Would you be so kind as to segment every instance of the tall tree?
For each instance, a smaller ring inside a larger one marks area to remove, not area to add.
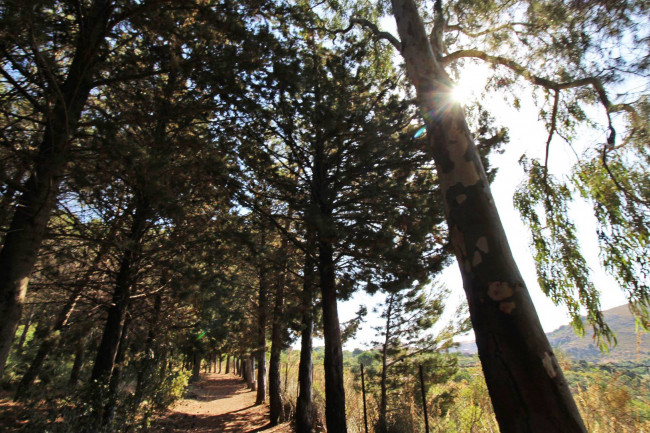
[[[109,32],[119,22],[114,18],[115,2],[108,0],[97,0],[90,3],[79,4],[77,9],[68,4],[56,3],[49,8],[40,8],[30,2],[6,2],[2,15],[4,31],[2,45],[2,74],[9,87],[27,100],[39,114],[39,127],[35,139],[40,141],[30,175],[19,196],[0,254],[0,375],[2,375],[17,325],[19,321],[31,271],[37,257],[69,156],[67,151],[87,100],[95,83],[102,59],[102,47]],[[72,18],[62,22],[59,15]],[[61,58],[65,59],[62,65],[55,63]],[[29,65],[35,65],[36,71]]]
[[[341,42],[339,48],[328,50],[313,41],[300,43],[286,53],[302,61],[276,62],[267,79],[268,97],[260,104],[255,117],[243,127],[241,159],[244,169],[242,176],[264,180],[271,187],[267,194],[288,204],[290,211],[300,217],[300,236],[291,237],[292,242],[305,251],[305,239],[313,237],[315,245],[314,254],[322,300],[325,347],[326,415],[328,430],[346,431],[341,336],[336,302],[360,286],[372,291],[380,287],[386,288],[424,279],[443,264],[436,228],[441,214],[436,202],[423,192],[433,188],[431,173],[424,168],[429,160],[412,134],[404,131],[408,125],[409,107],[407,103],[399,103],[393,90],[377,91],[374,80],[386,70],[375,64],[360,43]],[[266,212],[245,195],[241,199],[244,204],[265,215],[281,227],[286,214]],[[398,77],[385,77],[386,86],[394,86]]]
[[[579,39],[585,35],[584,26],[592,25],[598,20],[571,20],[577,16],[565,13],[571,8],[559,2],[512,4],[497,2],[450,2],[444,10],[442,0],[435,1],[431,32],[427,32],[415,2],[410,0],[393,0],[391,4],[400,40],[363,19],[353,18],[352,23],[364,26],[377,36],[389,40],[402,56],[424,120],[428,146],[434,156],[451,239],[462,275],[483,368],[501,431],[584,431],[584,427],[563,375],[543,332],[524,282],[513,259],[491,195],[486,174],[468,129],[462,109],[451,97],[453,84],[445,68],[461,58],[475,58],[500,66],[555,94],[555,101],[562,90],[588,87],[609,112],[616,109],[608,100],[600,79],[593,76],[575,76],[589,71],[582,67],[583,56],[578,54]],[[556,79],[543,78],[533,67],[528,68],[498,51],[495,55],[463,46],[477,42],[482,37],[489,40],[496,50],[519,43],[529,48],[536,33],[540,35],[552,24],[561,34],[563,21],[570,30],[559,38],[549,31],[549,44],[541,43],[526,60],[533,66],[533,60],[549,66],[543,47],[563,62]],[[549,121],[551,138],[556,124],[557,108]],[[585,300],[593,299],[593,292],[580,291]],[[455,42],[461,47],[458,51],[449,52]],[[460,38],[448,37],[453,32],[461,32]],[[457,19],[459,24],[449,23],[449,19]],[[591,311],[596,304],[587,302]],[[542,15],[547,21],[535,19]]]

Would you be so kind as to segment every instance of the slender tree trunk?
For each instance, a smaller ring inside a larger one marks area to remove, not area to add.
[[[88,342],[88,336],[91,334],[93,327],[86,327],[78,337],[75,344],[75,356],[68,382],[68,387],[72,388],[76,387],[81,375],[81,373],[86,357],[86,353],[91,351],[94,345],[93,341]]]
[[[20,196],[0,254],[0,377],[2,377],[16,329],[21,317],[30,274],[36,261],[67,162],[71,134],[75,131],[82,112],[90,93],[100,47],[107,33],[114,4],[111,0],[96,0],[83,20],[74,56],[70,64],[65,81],[57,86],[59,91],[51,93],[60,95],[47,117],[47,121],[31,176],[27,181]]]
[[[127,317],[119,341],[119,345],[115,361],[115,366],[111,375],[109,383],[107,400],[103,410],[102,426],[109,426],[109,431],[112,431],[111,425],[113,421],[117,404],[118,393],[121,377],[122,368],[126,357],[127,347],[127,339],[130,321]]]
[[[268,286],[267,270],[265,268],[265,264],[262,264],[260,269],[258,299],[258,316],[257,345],[256,356],[258,365],[257,370],[257,384],[256,405],[265,403],[266,391],[266,334]]]
[[[138,408],[143,399],[145,390],[145,386],[155,369],[156,360],[154,346],[156,334],[158,330],[159,323],[162,306],[162,297],[160,293],[155,296],[152,319],[149,325],[149,329],[143,352],[143,357],[140,363],[136,379],[136,386],[134,398],[135,402],[135,407]]]
[[[220,353],[218,359],[218,373],[221,374],[222,372],[222,366],[223,354]]]
[[[255,356],[256,355],[252,354],[248,357],[247,362],[247,369],[246,367],[248,385],[251,390],[255,390],[256,389],[255,378]]]
[[[380,397],[379,420],[379,426],[378,433],[385,433],[387,430],[387,368],[388,364],[387,363],[388,349],[391,333],[391,328],[392,310],[394,299],[394,295],[389,295],[388,300],[388,304],[386,312],[386,317],[385,340],[382,346],[382,365],[380,385],[381,394]]]
[[[200,380],[201,355],[199,351],[195,349],[193,353],[192,368],[192,375],[190,379],[190,382],[196,382]]]
[[[25,323],[18,345],[18,350],[22,350],[23,347],[26,340],[27,335],[32,323],[33,316],[34,310],[34,305],[32,304],[29,314],[26,319]]]
[[[314,262],[310,254],[312,249],[308,248],[308,252],[305,258],[304,275],[302,299],[301,347],[298,378],[299,386],[299,391],[296,406],[296,433],[313,433],[313,402],[312,381],[313,365],[312,361],[313,309]]]
[[[108,310],[108,314],[101,341],[96,356],[91,376],[91,380],[101,387],[109,382],[114,366],[120,339],[128,308],[138,262],[141,252],[141,242],[147,230],[147,215],[149,211],[148,201],[139,196],[125,250],[122,255],[120,267],[116,279],[111,305]]]
[[[14,401],[21,399],[27,392],[33,383],[39,372],[45,360],[51,351],[55,350],[61,339],[61,332],[67,324],[77,302],[81,295],[79,291],[71,294],[68,300],[59,313],[51,330],[47,330],[44,335],[38,351],[30,366],[21,379],[18,385],[14,397]]]
[[[429,146],[436,163],[451,239],[461,272],[484,374],[501,432],[585,433],[585,428],[566,381],[541,326],[527,289],[513,258],[493,200],[485,172],[473,142],[460,106],[450,98],[451,82],[438,60],[443,54],[430,44],[414,0],[392,0],[393,11],[402,45],[402,53],[409,76],[416,90],[420,112],[424,113]],[[442,17],[440,0],[436,5],[438,18]]]
[[[271,337],[271,352],[269,366],[269,397],[270,425],[275,426],[280,422],[284,421],[283,406],[281,384],[281,353],[283,349],[283,343],[282,339],[283,333],[284,294],[286,281],[287,265],[287,241],[285,236],[280,245],[281,262],[283,267],[278,277],[276,284]],[[288,225],[285,229],[289,229]]]
[[[328,431],[346,433],[347,429],[346,420],[342,346],[340,327],[338,316],[332,244],[328,240],[319,239],[319,265],[323,315],[323,328],[325,346],[324,361],[325,379],[326,423]]]
[[[86,346],[86,340],[85,336],[77,341],[75,345],[75,355],[73,365],[70,374],[68,382],[68,387],[72,388],[76,387],[80,377],[82,368],[85,360]]]
[[[226,356],[226,361],[225,374],[229,374],[230,372],[230,356],[228,353]]]

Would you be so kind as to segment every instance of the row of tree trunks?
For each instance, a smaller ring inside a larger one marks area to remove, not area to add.
[[[55,205],[58,192],[68,161],[70,141],[75,131],[93,85],[92,81],[97,67],[100,50],[110,26],[110,20],[115,4],[110,0],[95,0],[87,14],[82,18],[75,52],[64,81],[55,84],[56,90],[50,88],[48,94],[59,95],[53,107],[46,115],[47,122],[39,145],[34,167],[18,198],[16,207],[0,253],[0,377],[2,377],[16,329],[21,317],[30,275],[37,258],[51,213]]]
[[[438,60],[444,55],[441,43],[431,44],[414,0],[391,0],[408,75],[416,91],[418,104],[425,121],[429,149],[434,158],[451,239],[462,276],[483,370],[501,433],[544,432],[585,433],[585,428],[566,381],[541,326],[527,289],[514,260],[492,196],[484,168],[467,126],[461,107],[451,99],[451,81]],[[441,0],[436,0],[437,30],[444,24]]]

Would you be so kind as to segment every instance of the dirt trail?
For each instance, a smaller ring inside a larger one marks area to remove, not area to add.
[[[255,406],[255,392],[249,390],[239,377],[232,375],[204,374],[199,382],[190,386],[186,398],[175,404],[166,415],[156,421],[148,431],[152,433],[156,432],[175,433],[185,432],[202,433],[234,432],[241,433],[257,432],[282,433],[291,433],[292,430],[287,422],[273,428],[268,428],[268,405]]]

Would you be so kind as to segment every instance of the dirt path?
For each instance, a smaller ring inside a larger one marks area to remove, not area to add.
[[[156,421],[149,431],[154,432],[178,433],[183,432],[203,433],[234,432],[241,433],[258,432],[291,433],[292,431],[288,423],[271,428],[266,428],[268,424],[268,405],[255,406],[255,392],[249,390],[239,377],[232,375],[204,374],[199,382],[190,386],[186,398],[180,401],[171,408],[168,414]]]

